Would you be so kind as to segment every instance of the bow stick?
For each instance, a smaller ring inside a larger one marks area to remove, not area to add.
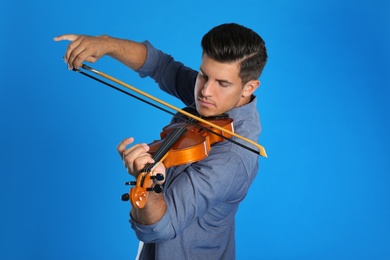
[[[135,92],[152,100],[180,113],[189,117],[212,127],[228,134],[236,137],[244,141],[253,145],[260,150],[255,152],[264,157],[268,157],[264,147],[253,141],[235,133],[219,126],[209,122],[188,112],[178,108],[170,104],[151,95],[128,84],[117,79],[109,75],[88,66],[82,63],[81,68],[96,74],[102,77],[112,81]],[[82,72],[78,69],[75,69],[76,72]],[[88,75],[87,73],[83,75]]]

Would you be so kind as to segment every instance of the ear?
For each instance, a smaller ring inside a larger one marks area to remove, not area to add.
[[[249,80],[245,85],[243,89],[242,96],[243,97],[250,97],[253,93],[260,85],[261,84],[259,80]]]

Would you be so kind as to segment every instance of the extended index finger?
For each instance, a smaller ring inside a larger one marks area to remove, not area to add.
[[[63,34],[65,35],[56,36],[54,39],[54,41],[60,41],[65,40],[72,41],[76,40],[79,36],[80,35],[72,34]]]

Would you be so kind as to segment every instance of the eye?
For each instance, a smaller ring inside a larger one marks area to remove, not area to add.
[[[231,84],[225,81],[218,81],[219,86],[224,87],[225,88],[230,86]]]

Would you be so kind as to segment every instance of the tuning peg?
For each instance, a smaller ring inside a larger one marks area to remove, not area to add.
[[[129,181],[124,183],[126,184],[124,185],[132,185],[132,186],[136,185],[136,181]]]
[[[160,173],[157,173],[157,174],[150,177],[154,182],[160,181],[158,182],[164,181],[164,175]]]
[[[156,193],[161,193],[163,189],[162,185],[157,184],[152,187],[145,189],[148,191],[154,191]]]
[[[126,193],[122,195],[121,198],[122,201],[129,201],[129,193]]]
[[[162,185],[156,184],[155,186],[154,184],[153,191],[157,193],[161,193],[163,189]]]

